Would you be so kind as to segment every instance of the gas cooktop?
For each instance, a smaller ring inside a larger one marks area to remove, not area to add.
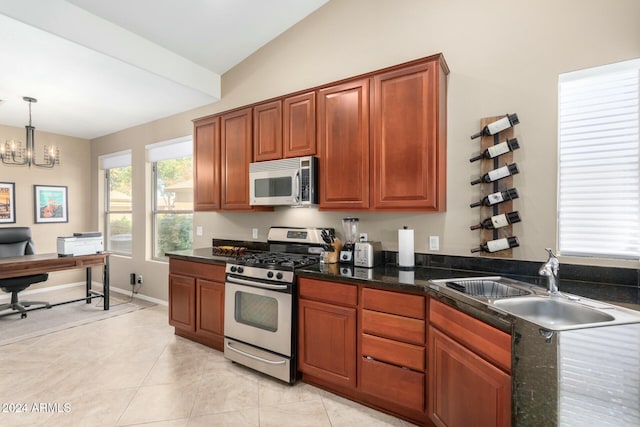
[[[318,263],[319,261],[319,255],[309,255],[285,253],[273,252],[255,252],[239,256],[233,260],[233,264],[240,265],[251,266],[261,268],[289,270],[293,270],[300,267]]]

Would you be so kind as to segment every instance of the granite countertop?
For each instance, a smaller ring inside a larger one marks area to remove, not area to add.
[[[492,272],[429,266],[417,266],[412,269],[400,268],[393,264],[389,263],[372,268],[365,268],[342,264],[317,264],[304,267],[296,270],[298,276],[303,276],[373,287],[404,292],[423,293],[428,293],[433,296],[451,299],[449,294],[444,295],[434,290],[429,281],[433,280],[466,277],[472,277],[501,276],[538,286],[545,287],[546,281],[545,277],[520,275],[510,273],[506,274],[499,271]],[[638,287],[622,284],[563,279],[561,274],[559,285],[560,291],[584,297],[607,302],[640,311],[640,291]],[[235,256],[226,256],[215,254],[211,247],[168,252],[167,256],[171,258],[218,264],[222,265],[233,260]],[[463,302],[457,301],[446,301],[451,304],[458,305]],[[469,307],[459,307],[465,309]]]

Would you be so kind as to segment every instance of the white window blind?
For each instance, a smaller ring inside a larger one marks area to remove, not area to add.
[[[193,141],[191,136],[187,136],[152,144],[146,146],[149,162],[156,162],[164,160],[193,156]]]
[[[563,255],[636,259],[640,257],[640,152],[639,129],[640,59],[559,75],[559,196],[558,205],[559,251]]]
[[[131,164],[131,150],[127,150],[123,151],[104,155],[99,157],[100,169],[109,169],[130,166]]]

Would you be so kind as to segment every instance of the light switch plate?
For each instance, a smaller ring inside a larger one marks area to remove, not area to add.
[[[439,251],[439,236],[429,236],[429,250],[434,251]]]
[[[197,226],[196,229],[196,235],[198,236],[202,236],[203,234],[203,227],[201,226]]]

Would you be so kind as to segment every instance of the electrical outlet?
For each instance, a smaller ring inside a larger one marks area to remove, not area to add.
[[[368,237],[367,233],[359,233],[359,242],[366,242],[368,241]]]
[[[252,237],[253,239],[257,239],[258,237],[259,229],[257,228],[253,228],[252,231]]]
[[[143,277],[142,275],[138,275],[137,278],[137,284],[143,284]]]
[[[198,236],[202,236],[203,234],[203,227],[201,226],[197,226],[196,229],[196,235]]]
[[[439,236],[429,236],[429,250],[434,251],[439,251]]]

